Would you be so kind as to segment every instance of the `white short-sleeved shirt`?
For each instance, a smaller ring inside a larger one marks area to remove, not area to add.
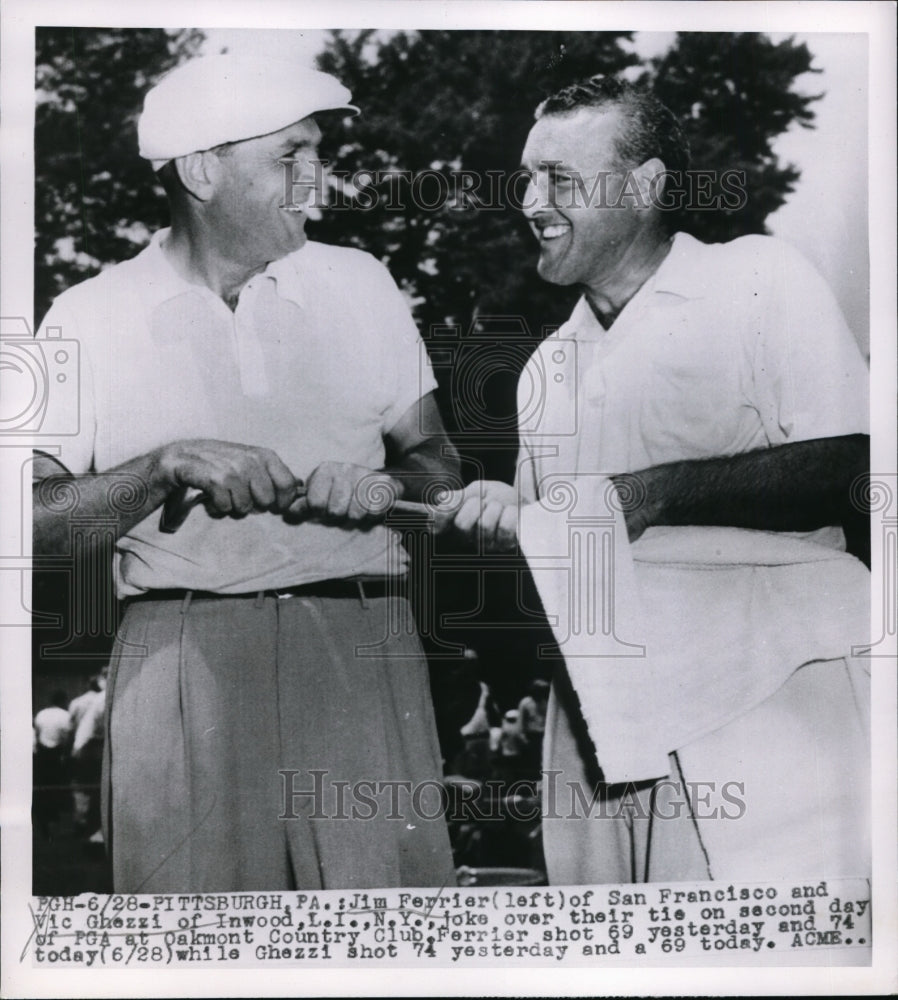
[[[868,368],[828,286],[806,260],[788,244],[768,237],[746,236],[725,244],[707,245],[679,232],[666,259],[605,331],[583,297],[567,322],[539,346],[523,372],[518,393],[522,443],[518,475],[524,497],[539,497],[544,477],[634,471],[666,462],[730,455],[789,442],[869,432]]]
[[[62,442],[61,460],[72,473],[103,472],[165,444],[186,438],[208,438],[273,448],[297,478],[304,479],[323,461],[349,462],[377,470],[385,465],[384,437],[413,404],[436,386],[422,342],[402,295],[381,263],[362,251],[310,242],[248,281],[233,312],[207,287],[188,283],[175,272],[162,251],[165,229],[138,255],[63,293],[43,323],[80,342],[81,357],[81,407],[79,435]],[[278,515],[260,512],[241,519],[213,519],[199,506],[175,535],[160,533],[156,511],[118,541],[115,570],[119,597],[171,587],[239,593],[357,575],[392,575],[403,572],[407,561],[395,533],[381,524],[363,532],[312,522],[288,524]]]

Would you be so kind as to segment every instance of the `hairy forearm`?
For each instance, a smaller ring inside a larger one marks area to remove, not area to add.
[[[172,486],[160,468],[159,452],[152,452],[99,475],[50,474],[39,480],[33,487],[33,551],[36,556],[58,553],[68,550],[72,520],[103,520],[114,524],[113,530],[116,538],[126,533],[163,503]]]
[[[852,482],[869,472],[869,439],[865,434],[798,442],[734,456],[669,463],[612,478],[633,501],[626,517],[639,532],[652,525],[716,525],[759,529],[805,531],[829,525],[855,526],[860,512],[851,505]]]

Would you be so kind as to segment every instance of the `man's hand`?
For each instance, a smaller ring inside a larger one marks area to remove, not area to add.
[[[188,485],[202,490],[207,508],[212,514],[241,517],[253,511],[285,512],[295,499],[296,482],[292,473],[276,453],[269,449],[221,441],[201,439],[175,442],[160,449],[158,461],[159,473],[172,489]]]
[[[435,531],[445,531],[451,526],[464,537],[480,545],[485,552],[505,552],[514,550],[517,546],[517,532],[520,507],[518,493],[514,487],[500,481],[475,481],[463,490],[450,494],[441,505],[446,510],[445,514],[436,513]]]
[[[100,474],[71,474],[57,462],[38,456],[35,462],[36,480],[33,487],[33,550],[36,555],[54,555],[68,550],[72,506],[55,502],[56,491],[72,497],[77,506],[78,516],[108,519],[114,523],[116,537],[121,537],[156,510],[180,487],[192,487],[202,491],[209,511],[218,515],[240,517],[254,510],[286,511],[296,497],[297,482],[282,460],[269,449],[213,440],[185,440],[174,442],[127,461]],[[125,509],[114,500],[120,485],[132,501]]]
[[[287,518],[292,521],[314,518],[337,524],[372,524],[383,520],[395,501],[401,497],[404,491],[402,485],[389,474],[362,466],[348,463],[324,462],[313,471],[307,482],[305,495],[294,501],[287,512]]]

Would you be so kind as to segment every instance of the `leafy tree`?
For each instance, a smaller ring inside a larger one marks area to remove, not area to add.
[[[461,441],[463,456],[476,463],[468,473],[509,477],[517,448],[514,437],[515,385],[520,368],[548,325],[561,323],[576,299],[576,291],[543,283],[535,276],[536,244],[521,214],[513,209],[515,190],[511,184],[537,103],[566,82],[598,72],[613,74],[639,63],[621,44],[632,36],[625,32],[557,32],[425,31],[396,34],[382,41],[369,32],[348,35],[337,31],[318,64],[349,85],[363,113],[327,131],[326,159],[340,178],[367,180],[366,172],[394,173],[393,178],[366,185],[354,211],[351,199],[338,200],[314,231],[317,239],[361,246],[385,261],[396,279],[413,297],[417,321],[428,344],[436,344],[440,328],[453,323],[466,333],[476,317],[511,317],[477,327],[487,339],[508,337],[507,361],[485,376],[483,401],[461,413],[459,388],[449,371],[441,368],[441,407],[451,431],[469,430],[480,406],[485,428],[510,425],[504,449]],[[483,374],[483,366],[464,354],[484,349],[484,345],[469,341],[455,351],[456,372],[469,363]]]
[[[476,319],[486,344],[506,331],[524,344],[509,366],[498,366],[484,393],[484,417],[513,418],[516,369],[547,328],[566,319],[577,293],[537,279],[535,243],[503,182],[492,188],[490,178],[506,178],[515,171],[537,102],[561,86],[584,76],[629,70],[684,119],[697,169],[745,171],[748,198],[743,209],[727,212],[685,211],[681,225],[701,238],[713,241],[764,230],[765,220],[783,202],[799,177],[796,168],[778,163],[771,142],[792,124],[811,126],[813,99],[794,93],[795,78],[811,69],[811,53],[791,40],[775,44],[764,35],[681,33],[668,53],[643,66],[629,48],[627,32],[427,31],[383,34],[335,32],[319,64],[349,85],[364,114],[331,123],[323,152],[336,174],[347,178],[334,192],[335,206],[309,231],[313,238],[360,247],[383,259],[410,297],[423,334],[433,346],[438,325],[454,323],[466,331]],[[38,103],[36,117],[36,320],[60,291],[141,250],[153,230],[168,223],[167,205],[148,165],[136,156],[135,124],[146,90],[163,72],[198,50],[203,33],[144,29],[38,28],[36,34]],[[525,682],[535,618],[519,609],[516,572],[486,582],[480,562],[449,575],[432,596],[441,609],[470,613],[470,596],[483,586],[487,620],[504,625],[479,628],[468,639],[503,669],[493,679],[510,708]],[[497,452],[462,432],[457,436],[472,473],[509,478],[516,448],[513,431]],[[440,367],[442,403],[451,428],[460,431],[451,366]],[[61,627],[34,628],[36,659],[42,642],[65,641],[69,626],[65,613]],[[417,204],[404,179],[427,173],[418,193],[434,201],[430,209]],[[65,611],[58,579],[41,602],[36,582],[35,602]],[[105,657],[108,642],[84,637],[82,657]],[[479,190],[455,190],[459,170],[480,181]],[[361,171],[393,171],[394,179],[363,183]],[[510,320],[488,322],[490,316],[520,317],[525,333]],[[353,200],[346,193],[354,176],[360,196]],[[465,641],[463,625],[444,638]]]
[[[35,216],[36,241],[35,320],[40,323],[54,297],[66,288],[95,274],[104,266],[133,256],[144,246],[153,230],[168,223],[167,205],[148,165],[137,157],[136,123],[146,90],[163,73],[197,50],[204,35],[196,31],[168,32],[156,29],[131,29],[38,27],[36,31]]]
[[[475,315],[523,315],[534,336],[564,319],[574,293],[546,285],[534,276],[535,246],[502,180],[514,172],[537,102],[564,83],[598,72],[616,73],[639,65],[626,32],[442,31],[400,32],[385,38],[369,32],[335,32],[319,63],[348,83],[363,108],[363,116],[338,123],[325,154],[334,169],[350,178],[360,171],[395,171],[421,177],[418,194],[433,199],[434,207],[416,207],[410,185],[401,179],[368,186],[375,199],[338,201],[312,233],[318,238],[359,245],[385,261],[413,298],[423,331],[445,322],[467,326]],[[147,165],[136,157],[135,125],[145,91],[163,72],[199,49],[202,32],[98,28],[37,28],[36,203],[36,317],[42,316],[53,297],[66,287],[141,249],[151,231],[167,222],[167,207]],[[814,99],[794,93],[794,79],[813,68],[808,47],[788,40],[775,44],[765,34],[679,33],[671,50],[644,67],[640,80],[681,116],[692,144],[694,167],[716,171],[745,170],[748,198],[740,211],[687,211],[682,226],[704,239],[726,239],[749,232],[763,232],[766,217],[781,205],[799,177],[795,167],[778,163],[771,142],[792,124],[811,127]]]
[[[813,98],[794,93],[794,80],[812,68],[808,48],[790,39],[776,44],[763,34],[680,33],[669,52],[642,66],[628,46],[627,32],[439,31],[380,33],[335,31],[319,64],[345,81],[364,110],[360,117],[330,121],[323,153],[336,177],[331,209],[309,231],[315,239],[363,247],[384,261],[410,296],[423,335],[432,343],[439,327],[450,323],[492,339],[505,333],[524,346],[491,374],[483,388],[485,428],[513,422],[515,377],[531,345],[567,317],[577,292],[543,283],[535,274],[536,247],[515,202],[513,178],[536,104],[559,86],[598,72],[634,74],[682,118],[692,146],[694,167],[714,172],[744,171],[747,199],[738,210],[684,211],[680,225],[704,240],[721,240],[764,230],[766,217],[784,202],[799,176],[795,167],[778,163],[771,143],[793,123],[811,127]],[[135,122],[146,90],[164,71],[198,49],[203,34],[155,29],[37,29],[36,212],[36,318],[42,317],[56,293],[110,264],[135,254],[167,219],[166,202],[147,165],[136,156]],[[498,451],[471,445],[466,454],[493,475],[510,475],[514,440]],[[441,403],[451,429],[464,432],[451,370],[441,367]]]
[[[533,280],[534,242],[521,218],[509,208],[515,192],[506,181],[516,171],[536,104],[563,83],[596,72],[616,73],[639,62],[620,45],[631,36],[623,32],[554,32],[428,31],[411,34],[402,32],[378,43],[368,31],[351,36],[336,31],[319,65],[347,83],[362,108],[362,116],[344,121],[331,139],[332,166],[352,176],[361,171],[397,171],[424,176],[416,193],[404,179],[373,186],[376,196],[364,211],[327,213],[323,230],[371,250],[388,263],[395,277],[420,299],[416,311],[423,328],[446,322],[468,322],[474,312],[507,313],[526,287],[533,293],[533,305],[544,305],[554,292]],[[444,178],[442,201],[437,174]],[[468,180],[460,180],[457,172],[467,171]],[[427,200],[437,207],[415,204]],[[465,184],[477,186],[466,193]]]
[[[425,31],[380,38],[372,32],[335,33],[318,63],[350,86],[363,114],[332,126],[325,154],[337,180],[331,209],[313,232],[327,242],[354,244],[382,258],[415,302],[416,317],[429,346],[442,346],[440,326],[453,323],[476,334],[491,339],[502,329],[513,336],[513,320],[486,322],[486,316],[520,317],[533,344],[568,315],[578,292],[545,284],[535,274],[537,250],[508,185],[491,182],[514,173],[538,102],[562,85],[597,73],[614,74],[639,64],[623,44],[632,36],[621,32],[539,32]],[[781,204],[799,176],[794,167],[779,165],[771,144],[793,121],[808,128],[813,118],[811,99],[792,92],[795,78],[810,69],[812,57],[806,47],[789,40],[776,44],[761,34],[680,33],[670,51],[643,68],[637,78],[682,118],[693,150],[694,167],[709,172],[697,197],[714,198],[722,171],[743,171],[746,201],[737,211],[685,209],[679,225],[704,240],[715,241],[763,231],[765,218]],[[498,365],[484,390],[483,414],[486,425],[514,417],[514,364]],[[484,449],[461,439],[462,451],[491,475],[510,476],[516,448]],[[458,390],[448,371],[441,380],[441,404],[451,430],[462,431]],[[459,171],[481,180],[480,189],[465,197]],[[342,193],[355,180],[356,199]],[[417,193],[407,177],[419,177]],[[527,349],[515,355],[522,365]]]
[[[153,29],[36,28],[35,219],[35,322],[39,324],[57,294],[118,261],[134,256],[146,243],[152,230],[168,223],[167,203],[148,165],[137,157],[136,121],[147,87],[167,70],[196,50],[202,38],[201,32],[168,32]],[[70,603],[78,597],[69,573],[37,571],[33,583],[33,605],[43,613],[35,618],[32,635],[35,660],[40,665],[44,646],[63,648],[69,658],[96,665],[109,659],[110,636],[73,634],[71,623],[80,616]],[[105,574],[79,599],[92,600],[111,584],[110,567],[105,562],[97,571]]]
[[[813,127],[812,103],[822,96],[803,96],[792,90],[795,79],[805,72],[820,72],[812,67],[813,57],[806,45],[788,39],[776,44],[763,34],[749,33],[730,34],[682,32],[669,52],[652,60],[651,68],[640,79],[680,118],[690,142],[694,168],[710,171],[717,178],[727,171],[744,171],[746,199],[741,209],[708,211],[697,208],[687,209],[680,218],[681,227],[706,242],[726,241],[740,235],[766,233],[765,219],[783,204],[799,178],[799,171],[791,164],[782,167],[773,151],[773,141],[793,124],[808,128]],[[713,183],[709,189],[712,195],[719,192]]]

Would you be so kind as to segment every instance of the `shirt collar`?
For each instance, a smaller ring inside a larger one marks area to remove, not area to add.
[[[701,257],[707,246],[686,233],[680,232],[673,237],[671,249],[654,274],[648,279],[652,288],[644,290],[651,295],[658,293],[674,294],[684,299],[703,298],[707,293],[707,281],[708,269],[703,266]],[[604,340],[609,333],[597,319],[585,296],[581,296],[567,322],[558,331],[562,336],[588,340]]]
[[[170,233],[169,227],[156,232],[143,253],[152,273],[152,291],[156,305],[186,293],[192,293],[219,298],[207,286],[190,282],[181,276],[172,265],[161,247]],[[267,277],[274,281],[279,294],[301,306],[304,302],[298,279],[299,269],[296,257],[300,250],[270,264],[257,277]]]
[[[170,232],[169,227],[154,233],[150,243],[143,252],[144,261],[151,271],[150,288],[154,301],[159,304],[189,292],[214,294],[209,289],[189,282],[178,273],[168,259],[162,247]]]

